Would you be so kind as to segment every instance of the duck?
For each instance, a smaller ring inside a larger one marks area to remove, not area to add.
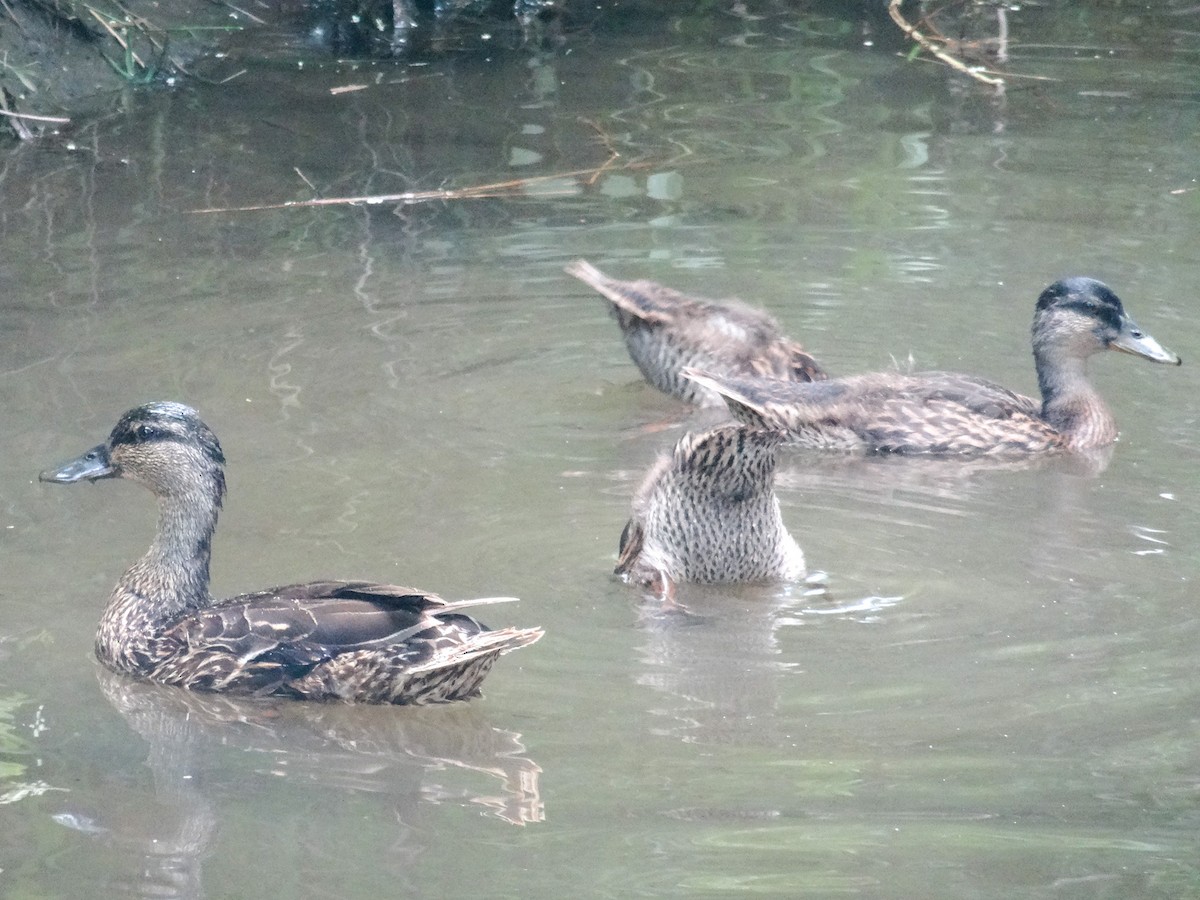
[[[783,431],[787,443],[804,447],[883,454],[929,454],[949,456],[1022,455],[1067,451],[1083,454],[1113,445],[1119,435],[1115,418],[1086,375],[1087,358],[1107,349],[1129,353],[1160,364],[1180,365],[1182,360],[1137,326],[1113,290],[1097,279],[1070,276],[1051,283],[1038,297],[1032,327],[1032,344],[1041,400],[1029,398],[980,377],[947,372],[882,372],[843,377],[810,384],[795,384],[763,378],[735,377],[696,368],[685,369],[683,376],[722,395],[735,419],[753,426]]]
[[[512,598],[492,598],[451,602],[423,590],[365,581],[321,581],[284,585],[216,601],[210,593],[211,544],[226,492],[225,457],[215,434],[192,407],[172,401],[156,401],[133,408],[122,415],[105,442],[39,476],[42,482],[65,484],[121,478],[147,487],[158,498],[158,531],[147,553],[129,567],[113,589],[98,625],[94,651],[101,662],[115,671],[154,682],[195,690],[294,698],[302,700],[426,705],[478,696],[481,683],[500,655],[536,642],[544,632],[538,627],[489,629],[462,610]]]
[[[726,423],[701,432],[687,432],[650,469],[633,497],[632,513],[621,534],[615,574],[628,583],[639,585],[669,604],[674,603],[677,585],[683,582],[726,583],[795,580],[805,577],[805,555],[782,521],[779,502],[774,491],[777,450],[784,437],[779,432]]]
[[[723,376],[764,376],[801,383],[824,380],[828,374],[799,343],[784,336],[777,322],[766,313],[735,300],[716,301],[687,295],[649,280],[621,281],[610,277],[582,258],[567,265],[564,270],[602,294],[610,303],[632,358],[649,384],[689,404],[705,407],[721,406],[720,395],[695,381],[681,377],[681,369],[690,366]]]

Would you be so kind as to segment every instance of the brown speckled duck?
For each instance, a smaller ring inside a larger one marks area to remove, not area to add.
[[[334,581],[289,585],[215,601],[208,590],[211,541],[225,492],[224,457],[216,436],[192,408],[173,402],[154,402],[132,409],[121,418],[105,443],[39,477],[44,481],[66,484],[121,477],[148,487],[159,500],[158,532],[148,552],[128,569],[113,590],[97,631],[96,652],[101,661],[118,672],[190,689],[284,696],[301,699],[421,704],[471,698],[499,655],[540,639],[539,628],[490,630],[460,610],[493,600],[450,602],[420,590],[366,582]]]
[[[812,384],[791,384],[774,380],[731,377],[709,371],[687,370],[684,376],[720,393],[737,419],[752,426],[782,430],[790,443],[811,447],[883,453],[979,454],[1034,453],[1059,450],[1090,451],[1113,443],[1118,433],[1114,417],[1086,376],[1086,360],[1102,350],[1120,350],[1160,363],[1179,365],[1182,360],[1137,327],[1111,289],[1093,278],[1073,277],[1056,281],[1043,291],[1037,302],[1032,329],[1033,351],[1042,398],[1040,402],[977,377],[945,372],[906,373],[886,372],[840,378]]]
[[[781,434],[728,423],[706,432],[684,434],[672,451],[653,466],[633,499],[633,513],[621,536],[616,575],[646,587],[665,600],[672,600],[678,582],[718,583],[800,579],[806,574],[803,552],[784,526],[774,488],[777,449],[782,439]]]
[[[818,381],[828,377],[819,365],[798,343],[782,335],[776,322],[768,314],[732,300],[718,302],[690,297],[649,280],[619,281],[609,277],[585,260],[570,263],[565,270],[609,299],[632,358],[650,385],[687,402],[707,406],[721,405],[718,394],[695,382],[681,377],[681,369],[689,366],[722,376],[763,376],[797,382]]]

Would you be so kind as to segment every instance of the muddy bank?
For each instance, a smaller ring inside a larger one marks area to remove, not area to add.
[[[124,87],[158,82],[168,84],[187,70],[189,63],[214,48],[233,31],[264,24],[279,11],[262,9],[262,14],[221,2],[198,0],[9,0],[0,16],[0,86],[4,110],[32,118],[5,117],[21,138],[34,135],[58,124],[54,121],[96,106]]]
[[[502,42],[554,40],[568,4],[551,0],[459,0],[433,3],[420,0],[127,0],[8,0],[0,11],[0,105],[6,130],[24,139],[58,130],[67,120],[96,114],[126,87],[156,85],[171,87],[181,79],[197,77],[220,81],[238,74],[220,63],[220,48],[235,47],[240,57],[307,60],[315,57],[376,58],[427,53],[482,36]],[[589,21],[597,14],[590,12],[575,18]]]
[[[241,76],[256,59],[302,65],[327,59],[428,58],[447,51],[534,44],[564,46],[589,29],[602,27],[617,34],[662,31],[667,39],[716,37],[721,20],[737,16],[751,20],[785,9],[815,35],[878,52],[921,51],[925,59],[935,58],[955,78],[973,78],[987,85],[1001,85],[1007,73],[1008,31],[1024,29],[1033,46],[1087,55],[1096,26],[1104,29],[1101,46],[1113,41],[1155,52],[1178,43],[1179,30],[1193,10],[1189,0],[1170,0],[1152,11],[1117,0],[1081,1],[1073,33],[1038,33],[1048,17],[1038,5],[1020,9],[984,0],[929,4],[916,0],[757,0],[751,3],[704,0],[684,5],[643,0],[270,0],[5,0],[0,15],[0,133],[28,140],[102,114],[128,87],[172,86],[182,79],[204,78],[218,83]],[[1123,14],[1115,31],[1106,8]]]
[[[601,19],[616,30],[661,27],[666,18],[693,35],[714,21],[714,5],[701,2],[682,16],[677,6],[650,0],[438,0],[129,0],[8,0],[0,11],[0,130],[24,139],[62,130],[68,117],[76,123],[95,116],[130,86],[171,86],[182,79],[199,77],[219,81],[238,76],[236,67],[222,64],[222,48],[243,60],[264,59],[315,62],[317,57],[371,58],[431,56],[449,50],[532,43],[559,45],[567,34],[594,27]],[[807,6],[883,20],[882,4],[860,0],[815,0]],[[785,6],[793,0],[764,0],[763,7]],[[718,3],[719,18],[729,13]]]
[[[265,52],[279,44],[310,52],[379,53],[381,46],[394,48],[420,24],[425,14],[415,7],[409,14],[403,2],[385,5],[339,0],[313,3],[210,0],[8,0],[0,14],[0,108],[5,114],[5,130],[25,139],[59,129],[66,119],[98,113],[122,90],[131,86],[159,85],[169,87],[182,78],[224,74],[205,66],[203,61],[232,40],[260,45]],[[512,4],[506,4],[509,17],[513,14]]]

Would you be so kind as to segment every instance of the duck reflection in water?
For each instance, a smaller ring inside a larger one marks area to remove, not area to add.
[[[545,814],[540,791],[540,767],[527,756],[520,734],[492,726],[478,707],[465,705],[404,710],[365,705],[311,704],[187,691],[132,679],[97,665],[98,682],[105,697],[149,747],[147,763],[153,777],[153,796],[147,797],[131,786],[116,803],[111,792],[104,792],[109,807],[101,812],[60,811],[56,820],[116,848],[130,860],[126,871],[137,872],[136,883],[119,886],[121,894],[159,897],[204,897],[202,864],[220,831],[223,806],[246,792],[247,779],[283,787],[292,797],[272,808],[279,827],[299,833],[304,855],[323,843],[320,831],[331,826],[326,816],[310,818],[312,804],[345,794],[376,797],[381,810],[372,819],[383,832],[394,829],[392,846],[383,863],[399,893],[418,892],[409,870],[424,851],[432,807],[451,805],[482,809],[489,817],[515,826],[542,822]],[[286,821],[291,808],[296,820]]]

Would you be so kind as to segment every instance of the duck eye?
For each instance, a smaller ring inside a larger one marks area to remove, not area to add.
[[[140,440],[144,441],[148,441],[158,437],[160,433],[158,428],[149,424],[140,424],[137,429],[137,435]]]

